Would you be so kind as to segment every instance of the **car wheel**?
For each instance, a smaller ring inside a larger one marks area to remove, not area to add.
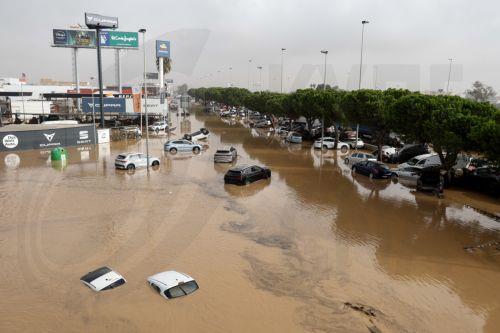
[[[171,154],[176,154],[177,153],[177,149],[176,148],[172,148],[169,150]]]
[[[345,164],[349,164],[349,159],[347,158],[345,159],[344,160]]]
[[[134,170],[135,169],[135,165],[133,164],[128,164],[127,166],[127,170]]]
[[[346,146],[342,146],[340,150],[341,150],[342,153],[346,153],[348,151],[348,147]]]
[[[152,164],[152,166],[159,166],[159,161],[153,161]]]
[[[198,154],[200,153],[200,148],[198,147],[194,147],[193,149],[193,153]]]

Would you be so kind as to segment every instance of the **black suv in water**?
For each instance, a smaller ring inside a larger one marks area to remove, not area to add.
[[[245,165],[232,168],[225,174],[224,178],[224,182],[227,184],[246,185],[251,183],[262,179],[266,179],[271,177],[271,170],[267,168],[254,165],[251,166]]]

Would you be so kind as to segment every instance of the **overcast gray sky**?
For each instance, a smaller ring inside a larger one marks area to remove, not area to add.
[[[43,77],[65,80],[72,80],[70,49],[51,48],[52,28],[65,28],[76,23],[83,23],[85,11],[119,17],[121,31],[134,31],[143,27],[148,29],[148,70],[153,70],[153,40],[161,36],[172,40],[173,72],[169,75],[178,83],[185,82],[192,86],[207,85],[226,85],[230,82],[238,86],[255,88],[259,78],[257,66],[262,64],[264,87],[276,89],[279,78],[279,66],[282,47],[287,47],[284,70],[285,91],[296,85],[322,81],[322,74],[316,69],[312,76],[296,79],[304,65],[322,65],[324,59],[319,50],[329,49],[327,80],[343,88],[357,84],[362,19],[370,20],[365,31],[365,65],[363,87],[374,88],[377,75],[373,65],[411,65],[409,72],[416,72],[420,90],[428,90],[431,86],[431,68],[438,69],[441,87],[445,88],[448,59],[454,58],[453,79],[460,79],[449,86],[452,91],[460,92],[469,87],[474,80],[480,80],[500,91],[500,2],[492,0],[347,0],[328,1],[312,0],[275,1],[271,0],[204,0],[164,1],[136,0],[104,1],[28,0],[2,3],[0,14],[0,77],[19,77],[22,72],[26,73],[30,82],[36,83]],[[131,82],[142,74],[140,51],[129,51],[125,58],[124,75]],[[79,64],[81,81],[96,74],[96,59],[94,50],[84,50],[80,53]],[[114,61],[112,51],[106,50],[103,57],[107,83],[113,83],[112,68]],[[390,84],[405,86],[404,82]]]

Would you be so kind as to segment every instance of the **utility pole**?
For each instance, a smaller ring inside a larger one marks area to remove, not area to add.
[[[257,69],[259,69],[259,87],[261,93],[262,91],[262,71],[263,67],[262,66],[258,66]]]
[[[321,53],[325,55],[324,70],[324,74],[323,91],[327,90],[326,89],[326,76],[327,64],[327,60],[328,50],[322,50]],[[324,125],[325,120],[324,118],[324,114],[323,112],[322,119],[322,124],[321,149],[323,148],[324,132]]]
[[[146,145],[147,165],[147,169],[149,173],[150,160],[149,157],[149,138],[148,121],[148,117],[147,96],[148,96],[146,82],[146,50],[145,37],[146,29],[143,28],[138,31],[143,34],[143,81],[144,87],[145,105],[145,109],[146,131]]]
[[[247,77],[247,88],[250,92],[250,68],[252,61],[252,59],[250,59],[248,60]]]
[[[365,25],[369,23],[369,21],[365,20],[364,20],[360,23],[362,23],[362,30],[361,43],[360,62],[359,78],[358,85],[358,90],[362,89],[361,88],[362,76],[363,56],[364,36],[364,31]],[[359,122],[356,126],[356,140],[354,144],[355,150],[357,150],[359,135]]]
[[[453,59],[451,58],[447,59],[449,60],[449,69],[447,85],[446,93],[448,94],[449,92],[449,88],[451,76],[452,65]]]

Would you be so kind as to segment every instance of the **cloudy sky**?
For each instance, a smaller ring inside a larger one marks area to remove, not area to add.
[[[286,48],[284,59],[284,89],[289,90],[321,82],[324,58],[319,50],[328,49],[327,82],[345,88],[354,88],[358,84],[362,19],[370,20],[365,30],[365,54],[362,86],[368,88],[407,87],[413,90],[445,89],[448,76],[449,59],[453,58],[450,90],[459,94],[478,79],[500,91],[500,2],[492,0],[467,1],[463,0],[254,0],[204,0],[164,1],[136,0],[107,1],[28,0],[4,3],[0,12],[0,77],[19,77],[22,72],[26,73],[30,82],[36,83],[42,78],[72,80],[71,49],[51,48],[52,28],[67,28],[71,25],[84,22],[84,11],[119,17],[120,30],[131,31],[146,27],[148,71],[154,71],[153,41],[158,38],[172,39],[173,72],[168,76],[178,83],[187,83],[191,86],[212,85],[226,86],[230,84],[259,90],[260,74],[256,66],[262,66],[263,89],[280,90],[280,76],[281,48]],[[129,51],[122,55],[123,75],[128,82],[135,82],[142,73],[142,52]],[[85,80],[96,75],[96,58],[94,50],[81,50],[79,54],[80,79]],[[103,54],[106,83],[113,84],[114,53],[106,49]]]

